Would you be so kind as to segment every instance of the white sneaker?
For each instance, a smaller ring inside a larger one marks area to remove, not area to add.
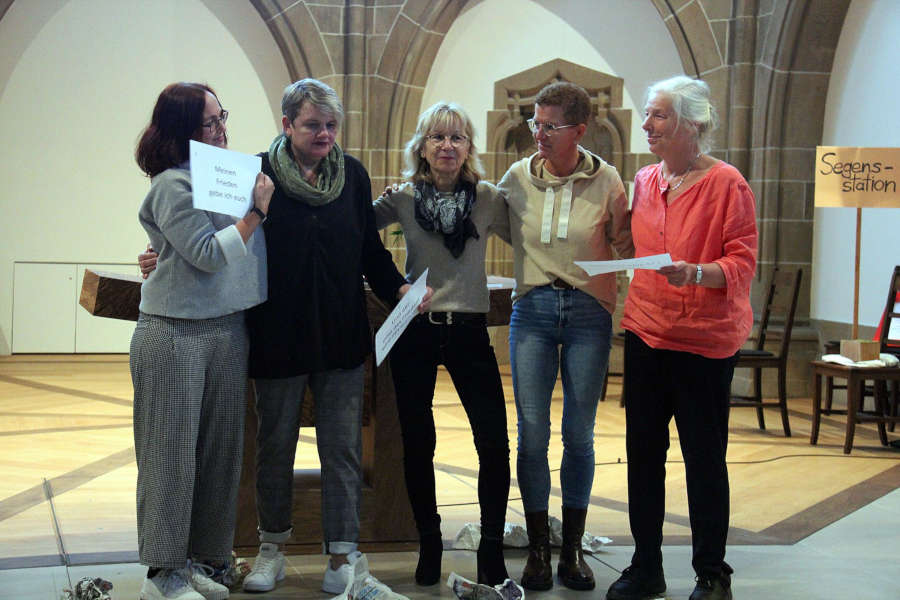
[[[262,543],[250,573],[244,578],[243,587],[244,591],[260,592],[271,591],[275,586],[276,582],[281,581],[285,578],[285,557],[278,549],[278,544]]]
[[[204,600],[204,597],[193,588],[190,583],[190,573],[185,569],[161,569],[153,578],[145,578],[139,595],[141,600]]]
[[[340,600],[409,600],[407,597],[393,592],[390,587],[380,581],[369,573],[367,559],[363,554],[356,558],[353,567],[353,579],[339,596]]]
[[[193,588],[203,596],[207,600],[226,600],[229,596],[229,588],[214,581],[210,578],[216,570],[210,566],[202,563],[188,561],[188,570],[190,574],[190,582]]]
[[[346,555],[348,562],[333,570],[330,559],[328,565],[322,584],[322,591],[336,595],[343,594],[354,579],[354,565],[361,557],[365,560],[361,552],[355,551]],[[365,567],[367,572],[367,560]]]

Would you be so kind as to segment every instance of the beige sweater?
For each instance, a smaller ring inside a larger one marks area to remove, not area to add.
[[[619,257],[633,257],[634,251],[630,229],[630,216],[622,182],[615,169],[599,157],[579,146],[581,159],[574,173],[566,177],[555,178],[543,166],[543,160],[536,154],[514,163],[505,174],[498,186],[507,198],[510,232],[497,232],[513,246],[516,286],[512,299],[519,299],[534,287],[545,285],[559,278],[596,298],[610,313],[614,312],[616,300],[616,281],[614,273],[590,277],[573,262],[577,260],[593,261],[614,259],[614,248]]]

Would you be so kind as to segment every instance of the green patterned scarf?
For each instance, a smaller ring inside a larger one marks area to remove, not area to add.
[[[311,185],[304,179],[298,166],[294,160],[289,139],[283,133],[273,140],[269,150],[269,160],[278,181],[288,194],[293,198],[314,206],[324,205],[336,199],[341,193],[345,184],[344,157],[342,150],[336,142],[328,155],[321,160],[318,169],[318,175],[315,187]]]

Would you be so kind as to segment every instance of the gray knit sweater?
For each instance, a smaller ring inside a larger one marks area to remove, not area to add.
[[[140,310],[145,313],[173,318],[202,319],[222,316],[252,307],[266,300],[267,295],[265,242],[262,228],[258,228],[245,245],[235,226],[236,218],[193,208],[190,172],[187,168],[178,167],[169,169],[152,178],[151,188],[139,211],[139,221],[147,232],[153,248],[159,254],[157,267],[142,284]]]

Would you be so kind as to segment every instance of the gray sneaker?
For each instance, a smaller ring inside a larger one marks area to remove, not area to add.
[[[190,582],[193,588],[207,600],[226,600],[229,596],[229,589],[225,586],[218,583],[212,580],[211,576],[215,573],[215,569],[208,565],[189,561],[187,569],[190,574]]]
[[[139,595],[141,600],[205,600],[203,596],[194,589],[190,583],[191,575],[187,569],[161,569],[153,578],[145,578]]]

